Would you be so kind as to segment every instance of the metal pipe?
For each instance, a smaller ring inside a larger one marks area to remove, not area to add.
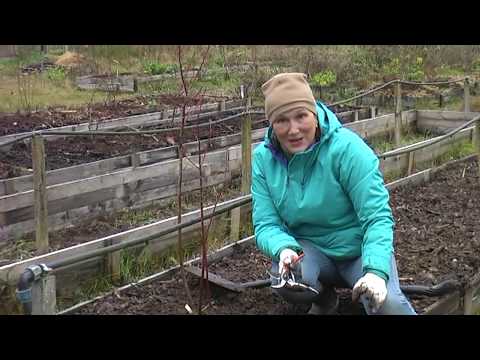
[[[201,218],[197,218],[189,221],[178,224],[152,235],[127,241],[121,243],[108,246],[78,255],[48,263],[48,267],[54,270],[98,256],[100,256],[145,242],[147,242],[160,237],[174,232],[178,230],[195,224],[201,221]],[[251,201],[251,194],[249,194],[244,196],[236,198],[234,202],[222,208],[204,216],[205,219],[218,215],[240,206],[247,204]]]

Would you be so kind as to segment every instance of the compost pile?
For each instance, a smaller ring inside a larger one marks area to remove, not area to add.
[[[480,191],[477,161],[472,160],[465,162],[461,162],[437,174],[433,182],[423,185],[412,187],[408,186],[391,191],[391,203],[396,221],[395,236],[395,252],[401,284],[414,284],[431,285],[448,278],[458,279],[464,286],[480,268],[480,260],[477,255],[480,251],[480,204],[474,199],[480,199]],[[109,295],[80,309],[78,314],[186,314],[185,306],[186,302],[185,288],[180,275],[177,273],[169,278],[156,281],[144,286],[134,287],[119,293]],[[272,295],[270,288],[251,289],[241,293],[235,293],[211,284],[211,301],[204,304],[204,314],[303,314],[307,310],[303,307],[289,305],[276,296]],[[210,266],[210,271],[228,280],[242,282],[267,278],[266,270],[270,268],[270,261],[251,244],[242,248],[237,248],[231,256],[226,257]],[[352,304],[350,300],[351,291],[347,289],[338,290],[340,297],[340,314],[364,314],[363,309],[357,304]],[[419,297],[410,296],[410,300],[417,312],[421,313],[439,298]],[[187,273],[187,277],[194,301],[198,303],[200,279]],[[196,304],[192,308],[196,310]]]

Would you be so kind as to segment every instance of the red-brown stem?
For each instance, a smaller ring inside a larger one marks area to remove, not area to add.
[[[185,121],[186,103],[184,103],[182,107],[182,115],[180,131],[178,141],[178,145],[179,167],[179,171],[177,191],[178,216],[177,219],[179,225],[182,221],[182,191],[183,169],[183,132]],[[186,277],[183,262],[183,248],[182,229],[178,229],[178,245],[177,249],[180,271],[185,288],[187,297],[187,300],[189,304],[193,305],[193,301]],[[183,86],[186,93],[186,85],[184,82],[181,58],[181,46],[178,46],[178,58]]]

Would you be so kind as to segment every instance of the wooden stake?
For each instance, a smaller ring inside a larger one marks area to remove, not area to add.
[[[376,108],[375,106],[371,106],[370,109],[370,116],[371,118],[375,118],[376,116]]]
[[[470,91],[469,80],[467,77],[464,82],[464,112],[470,112]]]
[[[33,180],[34,188],[34,209],[36,229],[35,237],[36,239],[36,246],[38,254],[42,254],[48,251],[49,247],[48,228],[47,192],[46,187],[45,158],[45,152],[44,141],[41,135],[34,135],[32,139]]]
[[[56,280],[54,275],[48,275],[43,277],[36,281],[32,285],[32,315],[56,315]]]
[[[480,120],[475,122],[477,123],[476,124],[474,130],[474,146],[476,150],[477,156],[478,156],[477,159],[479,174],[478,172],[479,177],[479,181],[480,179]]]
[[[399,81],[396,85],[395,92],[395,131],[395,144],[396,146],[400,146],[401,136],[401,115],[402,111],[401,96],[401,84]]]
[[[408,154],[408,166],[407,175],[411,175],[414,167],[414,151],[410,151]]]

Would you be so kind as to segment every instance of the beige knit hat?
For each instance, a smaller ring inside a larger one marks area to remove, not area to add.
[[[302,73],[283,73],[276,75],[262,85],[262,90],[265,97],[265,111],[267,118],[271,123],[279,114],[300,107],[304,107],[312,112],[316,115],[316,103],[311,89],[306,79],[306,75]]]

